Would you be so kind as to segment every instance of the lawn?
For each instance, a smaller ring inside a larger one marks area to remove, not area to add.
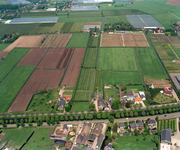
[[[104,70],[103,75],[103,79],[104,85],[111,85],[127,83],[138,84],[142,84],[142,78],[140,72],[113,72],[109,71],[111,72],[105,72]]]
[[[120,101],[120,96],[116,94],[118,94],[119,93],[120,95],[120,90],[118,89],[114,86],[112,86],[112,89],[105,89],[105,96],[108,101],[109,97],[111,97],[115,99],[116,100]]]
[[[27,150],[31,149],[36,150],[34,149],[43,150],[54,150],[54,140],[50,140],[48,137],[49,133],[51,130],[51,128],[37,128],[35,132],[28,142],[22,149],[23,150]]]
[[[74,47],[77,48],[85,48],[87,45],[89,34],[87,33],[74,33],[76,34],[72,34],[72,36],[67,46],[67,47],[74,48]]]
[[[141,150],[139,149],[153,150],[153,147],[157,145],[151,140],[155,137],[152,135],[148,135],[150,136],[146,136],[146,140],[143,140],[143,136],[136,136],[138,137],[132,136],[127,136],[119,137],[116,143],[117,143],[118,147],[119,150]]]
[[[2,51],[11,44],[8,43],[4,44],[6,43],[0,43],[0,51]]]
[[[152,48],[137,48],[136,50],[138,58],[140,65],[143,75],[144,76],[148,78],[155,79],[166,79],[167,77],[165,72],[156,54]]]
[[[135,54],[135,52],[133,48],[100,48],[99,55],[98,54],[98,59],[97,68],[104,70],[121,71],[137,71],[139,70],[136,57]]]
[[[74,101],[79,102],[89,102],[91,100],[92,90],[91,91],[89,90],[77,90],[75,96]]]
[[[3,133],[7,133],[6,134],[3,138],[2,141],[6,141],[8,142],[6,146],[7,148],[11,147],[12,149],[12,147],[18,149],[22,148],[21,147],[26,141],[35,129],[33,128],[23,128],[21,129],[5,129],[4,128]],[[1,145],[1,141],[0,143]]]
[[[12,102],[20,90],[31,74],[35,68],[35,66],[16,66],[1,83],[0,86],[0,112],[6,112],[9,106]]]
[[[64,24],[61,29],[62,33],[68,33],[71,29],[74,23],[72,22],[67,22],[69,23],[64,23]]]
[[[131,90],[135,92],[144,91],[144,87],[141,85],[137,86],[139,85],[135,86],[127,86],[127,90]]]
[[[0,61],[0,83],[6,76],[21,59],[26,55],[29,50],[29,48],[16,48],[10,52],[6,57],[4,60]]]
[[[70,32],[78,32],[82,31],[84,24],[84,22],[75,22],[72,27],[71,26]]]
[[[95,68],[96,64],[97,52],[97,48],[89,48],[86,50],[83,66],[85,68]]]
[[[153,102],[155,102],[159,104],[166,104],[173,103],[177,102],[176,99],[170,96],[167,96],[163,94],[159,93],[156,97],[155,95]]]
[[[89,102],[74,102],[71,109],[72,112],[82,112],[90,110],[89,109]]]

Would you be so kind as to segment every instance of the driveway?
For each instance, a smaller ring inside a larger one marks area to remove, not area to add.
[[[180,150],[180,132],[174,132],[174,136],[171,136],[171,140],[172,144],[171,149],[174,150]],[[176,146],[173,145],[176,143]]]

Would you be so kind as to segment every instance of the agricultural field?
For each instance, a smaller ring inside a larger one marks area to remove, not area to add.
[[[127,86],[127,90],[130,90],[135,92],[144,91],[144,87],[141,85],[137,86],[139,85],[135,86],[136,85],[132,86]]]
[[[177,101],[174,97],[164,95],[164,94],[159,93],[159,94],[154,97],[153,102],[157,103],[158,104],[166,104],[178,102]]]
[[[68,33],[71,29],[74,23],[72,22],[67,22],[69,23],[64,23],[64,24],[61,29],[62,33]]]
[[[0,98],[1,102],[0,108],[0,112],[4,112],[7,111],[7,110],[15,98],[16,96],[23,86],[28,79],[32,72],[34,71],[35,67],[36,66],[16,66],[8,75],[1,83],[0,86]]]
[[[64,70],[38,70],[36,69],[27,82],[20,92],[16,98],[14,102],[11,106],[8,111],[11,112],[21,111],[25,111],[33,95],[38,93],[40,92],[40,88],[44,90],[47,90],[47,88],[52,88],[50,89],[55,90],[60,82],[64,72]]]
[[[96,93],[98,88],[99,91],[102,91],[102,71],[100,69],[96,69],[95,72],[96,74],[95,79],[94,90]]]
[[[33,149],[37,149],[38,146],[38,150],[49,150],[54,149],[54,140],[50,140],[48,137],[48,135],[52,133],[52,129],[50,128],[37,128],[35,132],[28,142],[26,144],[22,149],[22,150]]]
[[[39,34],[50,33],[50,31],[53,27],[55,24],[56,23],[42,23],[40,24],[31,31],[30,34]]]
[[[0,83],[7,75],[16,65],[28,52],[30,50],[27,48],[16,48],[8,54],[4,60],[0,61],[0,68],[1,72],[0,77]]]
[[[41,61],[37,67],[38,68],[45,68],[60,69],[65,69],[69,61],[71,55],[73,51],[73,48],[63,48],[61,49],[49,49],[48,51]]]
[[[139,71],[131,72],[119,72],[107,71],[103,71],[103,81],[104,85],[122,85],[124,83],[140,84],[142,84],[142,79],[141,75]]]
[[[132,48],[100,48],[98,58],[97,68],[104,70],[119,71],[137,71],[139,70],[137,62],[137,58],[136,58],[134,49]]]
[[[76,82],[78,78],[79,73],[81,66],[82,61],[84,56],[85,50],[85,48],[76,48],[71,59],[70,63],[68,67],[64,78],[61,85],[64,86],[64,85],[67,86],[75,86],[76,84]],[[73,74],[73,78],[72,76]]]
[[[1,0],[0,3],[0,4],[4,5],[5,4],[11,4],[11,3],[5,0]]]
[[[6,48],[2,51],[4,51],[9,52],[15,48],[16,47],[24,47],[22,48],[26,47],[26,48],[30,47],[34,48],[32,47],[36,48],[34,47],[39,47],[43,39],[46,38],[46,35],[39,35],[35,36],[22,36],[20,37]]]
[[[176,119],[168,119],[166,120],[159,120],[159,125],[158,129],[160,130],[167,129],[172,129],[174,133],[175,132],[177,131],[177,126]]]
[[[167,77],[167,76],[157,56],[153,49],[154,48],[136,48],[136,51],[140,65],[143,76],[147,78],[156,79],[166,79]]]
[[[26,18],[39,17],[40,16],[41,18],[41,16],[45,17],[50,16],[55,16],[56,14],[56,12],[23,12],[25,13],[21,13],[21,18],[25,18],[28,17]]]
[[[4,59],[8,54],[8,52],[6,52],[0,51],[0,61]]]
[[[125,150],[137,150],[141,149],[152,150],[154,146],[155,147],[156,145],[154,141],[153,143],[154,136],[152,135],[148,135],[147,137],[146,135],[146,140],[143,140],[143,136],[136,136],[138,137],[130,136],[125,136],[119,137],[116,143],[117,143],[118,147],[118,149]],[[139,140],[136,140],[137,139]]]
[[[1,139],[0,145],[2,142],[3,141],[8,141],[7,145],[6,146],[6,147],[11,149],[12,148],[20,149],[21,147],[26,141],[30,136],[35,129],[36,128],[24,128],[20,129],[5,129],[4,128],[3,133],[6,133],[2,140]]]
[[[54,32],[60,31],[64,24],[65,23],[56,23],[51,29],[49,32],[52,33],[56,33]]]
[[[52,35],[53,34],[49,35],[47,39],[45,40],[41,46],[42,47],[50,47],[54,48],[59,47],[66,47],[66,46],[68,43],[72,35],[70,34],[66,34]]]
[[[68,17],[70,18],[63,17],[61,18],[60,16],[58,22],[97,22],[102,21],[102,17],[72,17],[74,18]]]
[[[72,112],[82,112],[90,110],[89,109],[89,102],[74,102],[71,109]]]
[[[96,66],[97,51],[97,48],[88,48],[86,51],[84,60],[83,65],[84,68],[95,68]]]
[[[69,32],[72,32],[70,33],[74,32],[78,32],[82,31],[83,25],[84,27],[84,22],[75,22],[71,28]]]
[[[88,46],[90,48],[94,48],[98,47],[99,39],[99,37],[95,37],[91,36],[89,37]]]
[[[11,44],[8,43],[6,44],[4,43],[0,43],[0,51],[2,51]]]
[[[132,33],[128,34],[111,34],[105,33],[101,35],[101,47],[149,47],[149,45],[144,34],[130,34]]]

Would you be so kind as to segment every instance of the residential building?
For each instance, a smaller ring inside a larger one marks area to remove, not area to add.
[[[135,104],[138,104],[142,102],[142,99],[140,98],[134,98],[133,100]]]
[[[170,91],[164,91],[163,93],[165,94],[163,95],[172,96],[172,92]]]
[[[97,123],[94,128],[93,133],[100,134],[101,133],[103,128],[103,124],[99,123]]]
[[[147,123],[146,121],[148,128],[152,129],[150,128],[156,128],[156,121],[154,120],[147,120]]]
[[[68,102],[72,99],[71,98],[70,96],[66,96],[65,99],[66,102]]]
[[[111,150],[112,148],[112,143],[109,143],[105,148],[104,150]]]
[[[124,130],[125,126],[122,122],[119,126],[119,128],[123,128]]]
[[[88,136],[89,134],[91,129],[91,125],[93,124],[85,122],[84,122],[82,131],[81,132],[82,136],[85,136],[83,135]]]
[[[100,147],[103,140],[104,139],[104,135],[101,133],[98,137],[97,141],[96,148],[99,148]]]
[[[76,143],[80,144],[83,138],[84,137],[80,134],[77,136]]]
[[[132,131],[133,130],[143,128],[144,128],[144,123],[143,122],[139,122],[137,123],[133,123],[129,124]]]
[[[90,142],[94,142],[94,141],[96,137],[96,135],[94,134],[90,134],[88,138],[89,143]]]
[[[139,91],[139,95],[142,100],[146,100],[145,93],[143,91]]]
[[[133,91],[127,91],[127,96],[134,96],[134,95]]]
[[[64,110],[65,105],[66,103],[64,99],[62,99],[59,104],[58,110],[59,109],[60,110]]]

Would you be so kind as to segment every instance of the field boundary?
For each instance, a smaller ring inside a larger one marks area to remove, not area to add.
[[[171,46],[168,44],[168,45],[173,52],[176,56],[179,60],[180,59]]]

